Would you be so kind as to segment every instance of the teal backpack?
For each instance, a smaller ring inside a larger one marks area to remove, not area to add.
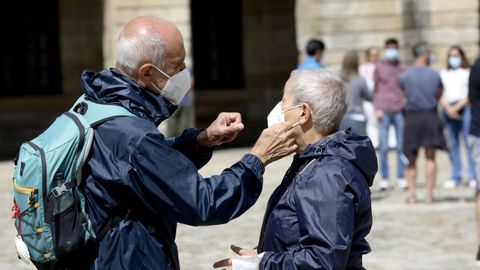
[[[100,233],[95,233],[91,223],[85,211],[85,200],[84,196],[78,187],[80,183],[82,167],[87,158],[92,144],[95,127],[104,122],[115,117],[135,116],[122,106],[100,104],[86,100],[85,96],[81,96],[70,110],[61,115],[38,137],[21,145],[19,153],[15,162],[16,166],[13,176],[14,194],[13,216],[18,234],[16,239],[18,256],[22,258],[18,241],[23,248],[24,259],[28,264],[28,258],[36,265],[54,262],[71,253],[82,249],[87,241],[101,238]]]

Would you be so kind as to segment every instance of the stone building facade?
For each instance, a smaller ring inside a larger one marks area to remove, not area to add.
[[[284,83],[303,55],[305,43],[311,38],[320,38],[326,43],[327,49],[323,61],[327,69],[337,72],[344,53],[349,50],[363,51],[371,45],[382,47],[384,40],[389,37],[399,38],[402,57],[407,63],[411,63],[410,47],[417,41],[424,40],[431,43],[437,58],[434,68],[444,67],[448,47],[458,43],[465,48],[469,59],[473,61],[478,54],[479,30],[479,1],[472,0],[262,0],[196,1],[192,0],[56,0],[53,27],[33,31],[30,26],[20,30],[39,38],[38,48],[44,48],[42,41],[46,30],[52,37],[46,46],[55,52],[47,58],[58,64],[57,73],[51,74],[53,91],[47,93],[36,89],[33,82],[29,88],[33,91],[17,93],[12,85],[0,90],[0,156],[10,159],[21,142],[36,135],[50,123],[56,115],[66,109],[81,92],[79,81],[82,70],[87,69],[99,70],[105,67],[114,67],[116,54],[115,40],[123,25],[132,18],[139,15],[154,15],[163,17],[177,24],[183,34],[187,51],[186,64],[194,70],[196,86],[194,92],[198,127],[205,127],[220,111],[238,111],[242,113],[246,128],[233,145],[251,145],[266,124],[266,116],[275,103],[280,100]],[[16,55],[19,47],[30,48],[19,41],[5,52],[0,61],[5,61],[5,54]],[[11,68],[1,72],[14,75],[19,85],[23,83],[20,73],[26,70]],[[25,64],[30,66],[29,72],[36,72],[37,68],[28,58]],[[51,70],[48,65],[42,65],[47,73]],[[8,10],[18,8],[13,4]],[[22,10],[31,8],[25,5]]]

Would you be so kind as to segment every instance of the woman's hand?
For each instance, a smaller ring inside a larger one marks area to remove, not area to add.
[[[257,256],[257,249],[247,250],[249,249],[244,249],[234,245],[231,245],[231,250],[235,253],[240,256]],[[216,262],[215,264],[214,262],[213,268],[218,268],[225,267],[222,269],[228,270],[232,270],[232,258],[228,258]]]

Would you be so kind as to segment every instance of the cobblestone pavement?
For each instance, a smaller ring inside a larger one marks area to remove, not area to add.
[[[374,222],[372,231],[367,238],[371,245],[373,251],[364,257],[364,264],[367,269],[379,270],[388,269],[452,270],[465,269],[479,269],[474,260],[477,246],[476,239],[475,206],[473,199],[473,190],[463,186],[453,190],[446,190],[442,188],[443,181],[448,179],[450,167],[446,153],[438,153],[439,172],[436,193],[437,202],[431,205],[421,202],[425,195],[423,171],[423,159],[419,160],[418,181],[419,185],[418,196],[420,202],[414,206],[405,203],[406,195],[404,191],[395,190],[380,192],[373,187],[373,208]],[[266,169],[264,190],[258,202],[242,216],[228,224],[206,227],[194,227],[179,225],[177,237],[182,269],[188,270],[199,269],[211,269],[214,261],[233,255],[228,246],[234,244],[244,247],[252,247],[256,245],[263,215],[268,198],[273,190],[279,183],[291,160],[291,156],[269,165]],[[0,162],[0,225],[4,228],[0,233],[0,240],[4,246],[0,259],[0,269],[34,269],[31,265],[27,266],[16,258],[13,241],[15,233],[10,213],[12,199],[11,188],[11,172],[13,168],[11,162]],[[203,176],[213,175],[237,161],[249,149],[239,148],[240,149],[218,150],[209,164],[201,170]],[[394,156],[392,152],[390,157],[393,165]]]

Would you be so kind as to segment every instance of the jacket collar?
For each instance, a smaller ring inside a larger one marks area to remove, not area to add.
[[[359,135],[350,128],[336,132],[310,145],[302,152],[296,155],[295,157],[304,162],[313,158],[318,158],[324,156],[335,156],[343,158],[357,167],[365,177],[369,185],[371,185],[378,169],[376,153],[374,148],[369,138],[366,136]]]
[[[167,118],[171,116],[177,107],[171,103],[159,94],[153,92],[140,85],[134,80],[128,76],[123,74],[118,70],[113,68],[103,70],[97,73],[92,71],[84,71],[81,77],[81,82],[86,96],[93,101],[104,104],[108,103],[118,104],[124,107],[137,116],[143,118],[148,119],[157,125]]]

